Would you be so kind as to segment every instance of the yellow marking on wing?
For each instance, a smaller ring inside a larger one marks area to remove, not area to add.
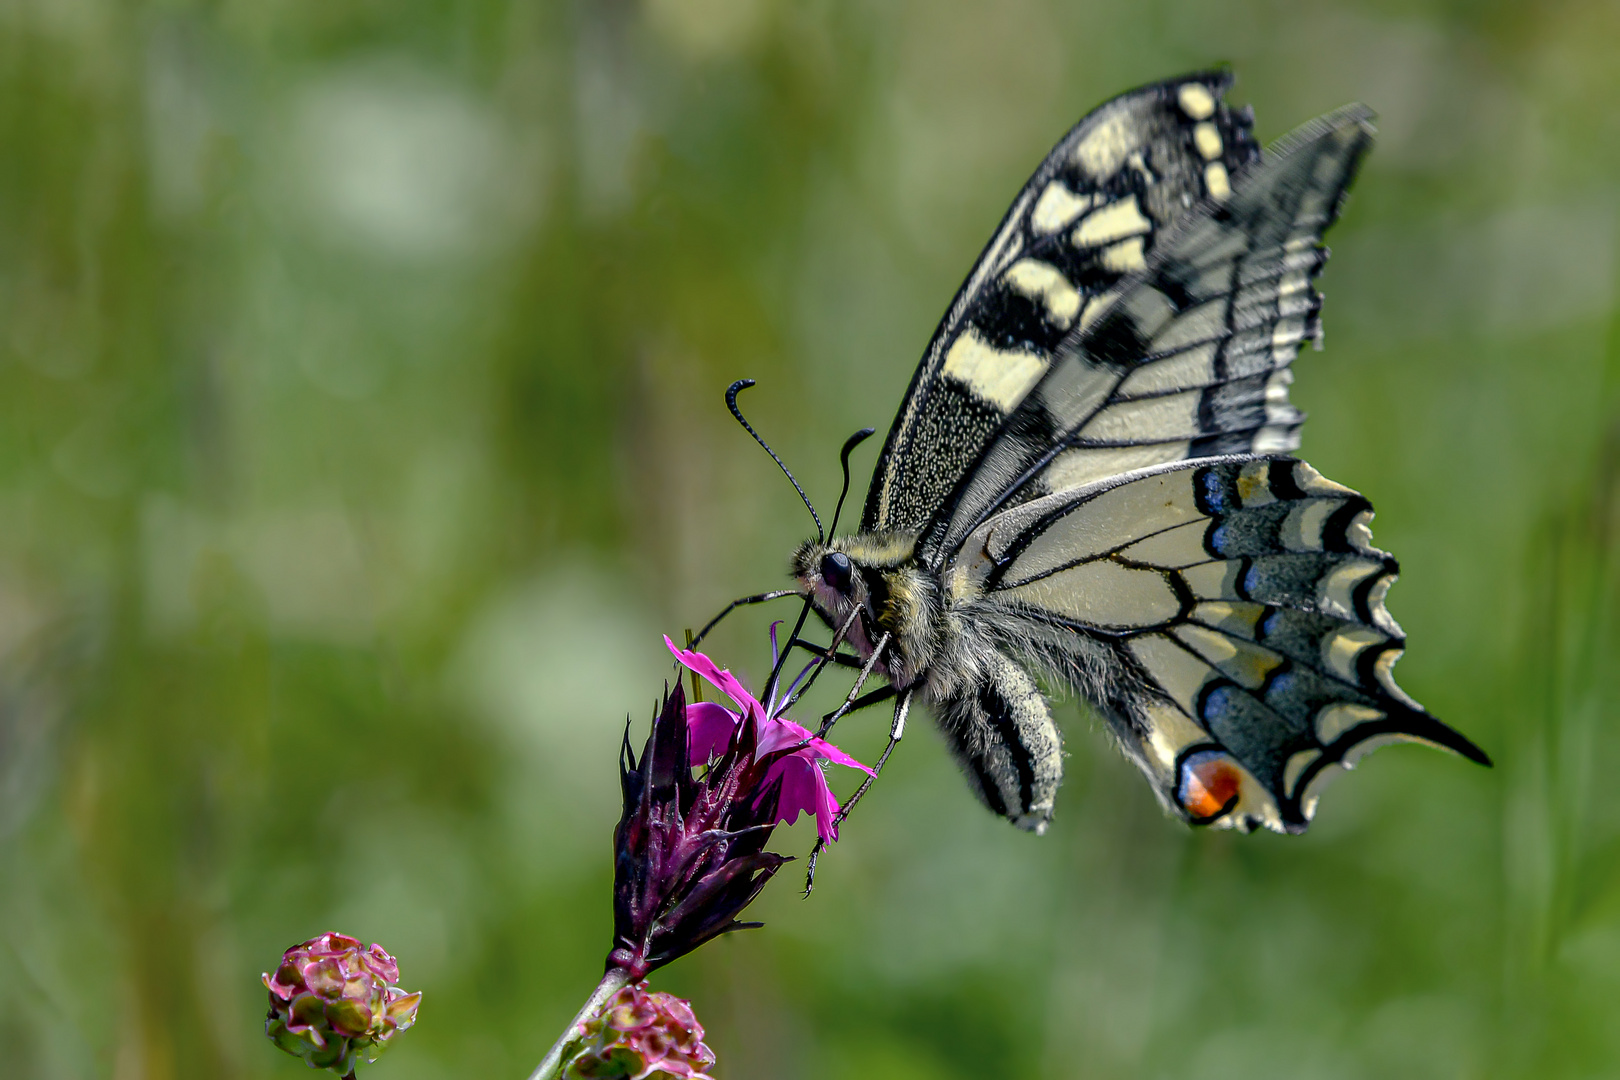
[[[1317,740],[1325,746],[1330,745],[1346,732],[1362,724],[1383,719],[1387,715],[1379,710],[1357,704],[1341,702],[1325,706],[1317,712],[1313,725]]]
[[[1099,260],[1104,268],[1116,273],[1130,273],[1145,268],[1144,239],[1138,236],[1111,245],[1102,252]]]
[[[1330,516],[1340,508],[1342,501],[1330,499],[1319,499],[1304,502],[1291,510],[1279,531],[1279,539],[1288,550],[1299,552],[1322,550],[1324,528]]]
[[[1327,479],[1310,465],[1303,462],[1296,462],[1293,466],[1294,479],[1297,486],[1310,495],[1338,495],[1349,496],[1357,494],[1353,489]]]
[[[1205,625],[1252,640],[1255,635],[1255,626],[1265,609],[1263,605],[1240,601],[1210,601],[1197,604],[1193,611],[1193,617]]]
[[[1089,195],[1074,195],[1061,180],[1054,180],[1044,189],[1033,210],[1030,221],[1031,227],[1036,233],[1044,235],[1059,232],[1092,206],[1093,198]]]
[[[1020,350],[997,350],[987,343],[970,326],[952,344],[946,356],[942,373],[967,387],[972,393],[1004,414],[1010,414],[1045,372],[1049,363],[1041,356]]]
[[[1307,292],[1310,286],[1310,279],[1306,269],[1299,269],[1289,273],[1282,278],[1277,289],[1279,302],[1299,294]]]
[[[1193,120],[1203,120],[1213,115],[1215,108],[1215,98],[1202,83],[1188,83],[1181,86],[1178,91],[1178,102],[1183,112]]]
[[[1280,420],[1285,417],[1289,419],[1293,418],[1288,391],[1293,379],[1292,369],[1284,368],[1272,373],[1268,378],[1265,391],[1265,403],[1269,420]]]
[[[1368,577],[1383,570],[1381,563],[1358,559],[1348,561],[1336,567],[1318,583],[1318,603],[1323,612],[1340,618],[1359,621],[1354,602],[1354,590]]]
[[[1386,640],[1385,636],[1367,627],[1347,627],[1325,637],[1319,646],[1324,664],[1330,671],[1349,682],[1358,684],[1359,678],[1355,669],[1356,659],[1363,649]]]
[[[1131,116],[1123,110],[1100,121],[1097,127],[1077,144],[1072,151],[1074,161],[1095,178],[1104,178],[1116,171],[1124,161],[1131,148]]]
[[[1374,512],[1369,509],[1358,512],[1354,517],[1346,530],[1346,540],[1353,548],[1368,549],[1372,547],[1372,538],[1370,523]],[[1370,602],[1374,605],[1382,602],[1381,595]]]
[[[1174,634],[1239,684],[1250,690],[1259,688],[1271,672],[1283,663],[1282,658],[1268,649],[1246,642],[1235,641],[1226,635],[1197,624],[1185,624],[1175,628]]]
[[[1059,270],[1048,263],[1035,259],[1025,258],[1014,264],[1008,271],[1003,280],[1012,288],[1032,300],[1040,302],[1047,311],[1049,321],[1060,329],[1066,329],[1072,324],[1080,309],[1080,293]]]
[[[1215,124],[1206,121],[1195,126],[1193,135],[1196,148],[1204,159],[1209,160],[1217,158],[1222,153],[1222,140]]]
[[[1223,164],[1217,161],[1209,163],[1205,169],[1205,186],[1210,196],[1217,200],[1224,200],[1229,197],[1231,191],[1230,182],[1227,171]]]
[[[1299,751],[1290,756],[1285,766],[1283,781],[1283,790],[1285,795],[1292,796],[1300,778],[1304,771],[1321,756],[1321,751],[1311,749]]]
[[[911,558],[915,548],[916,536],[913,532],[889,531],[864,533],[839,539],[835,544],[836,549],[848,555],[855,561],[864,565],[885,568],[898,566]]]
[[[1151,223],[1141,212],[1135,195],[1095,209],[1080,221],[1071,236],[1071,241],[1075,247],[1082,248],[1101,246],[1136,235],[1149,233],[1152,227]]]
[[[1237,478],[1236,485],[1242,507],[1247,508],[1265,505],[1277,500],[1272,492],[1269,479],[1270,461],[1258,461],[1248,463],[1241,469]]]

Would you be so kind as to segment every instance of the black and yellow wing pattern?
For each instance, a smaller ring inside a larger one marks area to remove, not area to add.
[[[1014,201],[935,331],[888,436],[865,504],[863,530],[920,530],[938,510],[1082,325],[1118,284],[1144,269],[1159,240],[1196,206],[1231,194],[1231,178],[1259,160],[1260,152],[1250,133],[1252,114],[1231,109],[1221,99],[1231,76],[1213,71],[1155,84],[1114,98],[1081,120],[1048,155]]]
[[[1157,464],[1234,452],[1268,453],[1296,449],[1304,417],[1290,404],[1291,365],[1302,343],[1319,340],[1321,297],[1311,282],[1327,258],[1321,240],[1372,137],[1365,110],[1353,107],[1314,122],[1273,148],[1238,178],[1234,191],[1187,214],[1160,243],[1145,268],[1095,299],[1096,307],[1058,351],[1053,363],[994,436],[964,483],[931,522],[920,547],[925,562],[953,549],[988,514],[1023,501]]]
[[[1320,341],[1322,241],[1374,136],[1367,109],[1353,105],[1311,122],[1262,152],[1250,135],[1251,115],[1223,103],[1228,75],[1205,72],[1128,92],[1085,117],[1053,150],[1018,196],[936,331],[888,436],[865,504],[864,532],[915,536],[914,561],[937,577],[957,620],[986,642],[979,698],[936,702],[954,752],[990,807],[1031,828],[1046,820],[1061,773],[1061,748],[1043,702],[1008,658],[1079,691],[1096,706],[1167,806],[1192,823],[1302,831],[1324,780],[1374,746],[1393,740],[1424,741],[1487,763],[1484,753],[1401,692],[1391,674],[1405,639],[1382,601],[1397,572],[1393,558],[1371,546],[1369,503],[1292,458],[1304,417],[1289,402],[1290,367],[1303,343]]]

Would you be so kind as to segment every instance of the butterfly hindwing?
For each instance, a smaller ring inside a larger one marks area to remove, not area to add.
[[[1259,157],[1247,111],[1231,110],[1221,99],[1231,76],[1213,71],[1155,84],[1117,97],[1086,117],[1054,148],[1021,191],[937,328],[891,429],[870,488],[863,521],[864,530],[918,530],[935,514],[1027,393],[1041,379],[1090,306],[1125,279],[1143,269],[1158,243],[1195,205],[1230,194],[1232,177]]]
[[[924,561],[937,561],[956,547],[990,512],[1153,465],[1206,456],[1292,450],[1304,417],[1289,402],[1290,366],[1302,342],[1319,339],[1321,298],[1311,282],[1327,257],[1321,241],[1373,136],[1364,108],[1352,107],[1310,123],[1269,150],[1261,161],[1237,176],[1227,198],[1206,203],[1163,237],[1144,269],[1091,302],[1049,369],[987,446],[972,472],[926,531],[919,550]]]
[[[978,588],[986,619],[1024,660],[1083,690],[1107,715],[1120,741],[1170,807],[1191,822],[1298,832],[1309,822],[1324,778],[1386,740],[1420,741],[1446,747],[1483,763],[1483,753],[1404,694],[1391,675],[1405,638],[1382,602],[1398,571],[1394,559],[1372,546],[1367,501],[1290,457],[1245,455],[1176,463],[1032,501],[993,516],[976,532],[956,567]]]

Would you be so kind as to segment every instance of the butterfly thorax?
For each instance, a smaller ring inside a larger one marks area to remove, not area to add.
[[[946,617],[939,581],[914,560],[916,534],[899,532],[873,532],[838,538],[827,543],[808,541],[796,552],[793,562],[794,575],[808,592],[817,613],[834,631],[844,625],[858,608],[859,614],[849,626],[845,640],[863,660],[870,658],[877,643],[887,634],[889,639],[874,669],[902,689],[913,685],[926,674],[941,648],[946,631]]]

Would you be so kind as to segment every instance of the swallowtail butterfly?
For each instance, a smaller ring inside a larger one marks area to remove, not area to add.
[[[993,811],[1038,832],[1050,818],[1063,767],[1060,735],[1037,679],[1077,691],[1095,707],[1168,810],[1194,824],[1302,832],[1325,780],[1388,741],[1428,742],[1488,765],[1487,755],[1400,690],[1391,674],[1405,637],[1383,605],[1397,562],[1371,543],[1369,502],[1292,457],[1304,416],[1289,403],[1290,366],[1303,342],[1321,343],[1316,276],[1328,254],[1321,242],[1373,137],[1369,111],[1356,104],[1312,121],[1263,151],[1251,136],[1252,114],[1222,101],[1231,76],[1214,71],[1158,83],[1116,97],[1085,117],[1053,149],[1018,195],[936,330],[885,441],[857,534],[804,543],[792,567],[815,612],[890,686],[860,701],[897,697],[891,750],[914,698],[930,706],[977,796]]]

